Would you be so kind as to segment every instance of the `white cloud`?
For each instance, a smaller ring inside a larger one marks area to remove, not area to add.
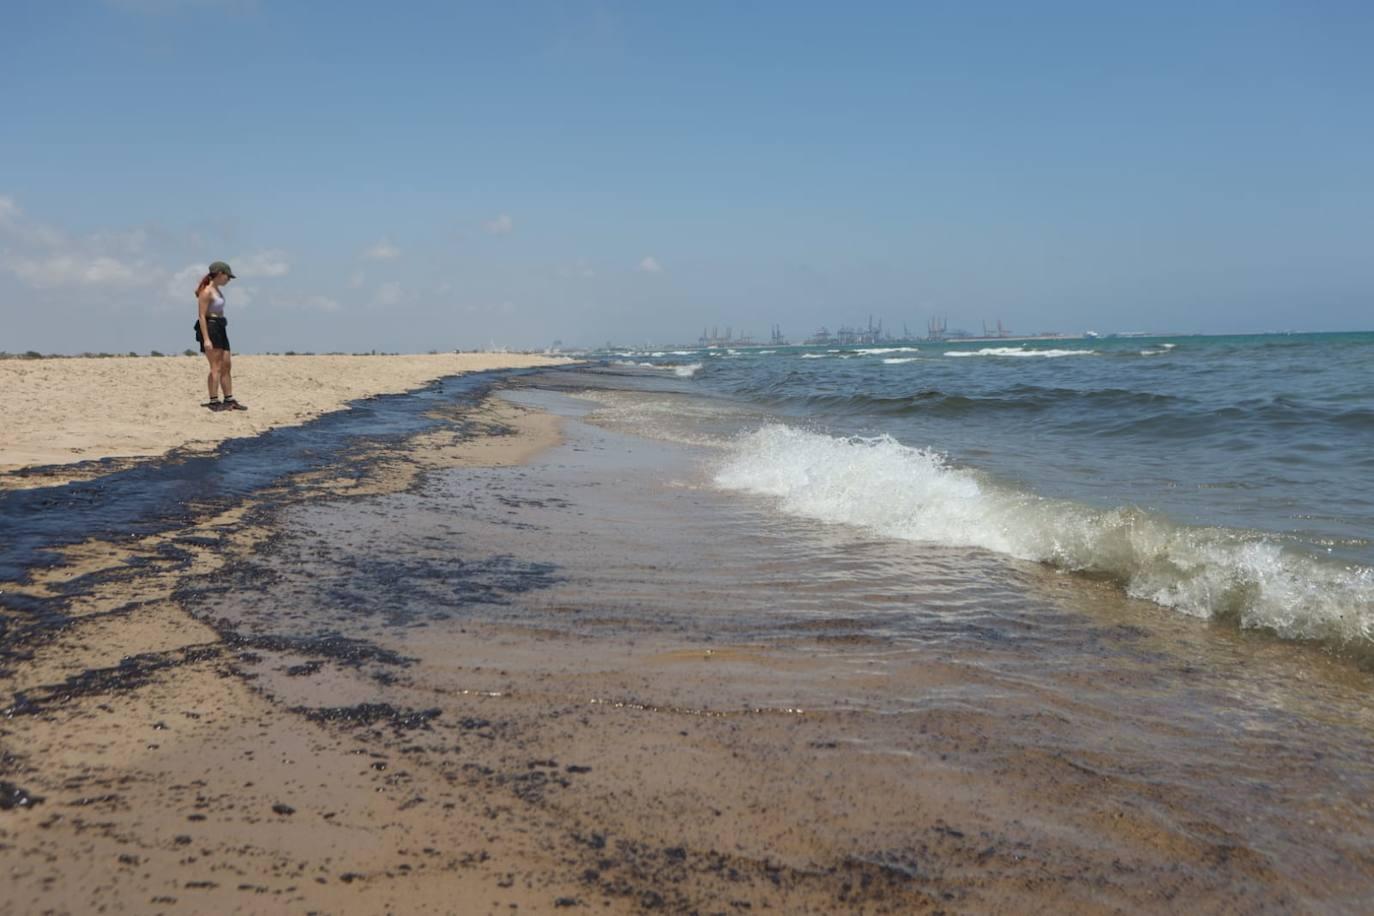
[[[190,235],[165,232],[156,226],[104,228],[77,234],[45,225],[26,215],[13,196],[0,195],[0,274],[9,274],[19,283],[33,290],[53,291],[54,300],[89,299],[90,289],[113,305],[155,312],[185,311],[193,315],[195,290],[212,256],[223,256],[223,251],[207,251],[201,240]],[[258,301],[265,291],[253,282],[287,276],[291,267],[287,253],[276,248],[232,253],[227,259],[241,280],[233,285],[228,297],[236,310]],[[293,301],[289,307],[332,312],[340,307],[332,300],[316,296]]]
[[[358,289],[362,287],[365,281],[366,277],[364,273],[360,271],[352,273],[347,284],[350,289]]]
[[[8,234],[15,238],[22,244],[32,247],[39,247],[51,249],[59,249],[70,247],[73,243],[59,230],[45,225],[23,222],[12,222],[4,226]]]
[[[165,291],[169,299],[176,301],[190,300],[195,298],[195,289],[206,270],[206,265],[192,264],[184,267],[170,276],[165,285]]]
[[[275,308],[283,310],[334,312],[340,309],[339,303],[334,299],[320,295],[296,296],[287,295],[272,299],[270,305]]]
[[[484,227],[488,233],[495,235],[501,235],[511,233],[514,227],[512,218],[507,214],[503,213],[493,219],[486,222]]]
[[[25,218],[23,211],[12,197],[0,195],[0,234],[25,247],[61,248],[69,244],[67,237],[61,232],[50,227],[35,223]]]
[[[258,288],[251,286],[240,286],[236,284],[232,287],[232,291],[229,295],[232,299],[232,306],[235,311],[248,306],[254,302],[257,297]]]
[[[374,301],[375,306],[393,306],[399,304],[403,297],[402,283],[391,281],[380,285],[377,289]]]
[[[134,255],[142,253],[146,247],[150,235],[143,227],[125,230],[109,230],[97,232],[88,237],[87,243],[90,247],[105,251],[116,251],[126,254]]]
[[[0,269],[7,270],[28,286],[41,289],[100,286],[131,287],[156,284],[166,278],[166,271],[141,260],[129,260],[141,252],[148,234],[142,229],[100,232],[81,239],[70,239],[64,233],[25,218],[21,209],[12,197],[0,195],[0,236],[11,246],[0,252]]]
[[[382,239],[364,251],[364,257],[375,260],[394,260],[400,256],[401,250],[393,244],[388,239]]]
[[[229,261],[237,277],[249,277],[256,278],[285,276],[291,269],[284,252],[277,250],[266,250],[237,257]]]
[[[652,256],[645,256],[639,261],[638,270],[642,272],[657,273],[662,271],[662,267],[656,258]]]
[[[6,267],[28,285],[38,288],[100,286],[136,286],[158,279],[161,272],[148,270],[141,265],[130,265],[107,256],[79,257],[68,253],[46,257],[8,257],[4,263]]]

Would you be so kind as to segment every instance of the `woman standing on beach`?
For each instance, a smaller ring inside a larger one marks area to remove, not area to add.
[[[227,334],[227,320],[224,315],[225,301],[222,288],[235,277],[228,263],[217,261],[209,265],[208,271],[197,287],[198,317],[195,327],[196,339],[209,362],[208,388],[210,400],[204,405],[213,411],[226,410],[247,410],[245,406],[236,401],[232,393],[231,358],[230,343]],[[221,390],[223,394],[222,403],[219,397]]]

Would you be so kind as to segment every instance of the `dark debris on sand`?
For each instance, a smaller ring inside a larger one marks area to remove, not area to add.
[[[160,671],[220,657],[221,649],[215,644],[182,648],[165,652],[144,653],[124,658],[115,666],[90,669],[68,678],[60,684],[45,685],[28,691],[16,692],[10,705],[0,709],[0,717],[8,718],[23,715],[36,715],[53,706],[60,705],[81,697],[103,695],[136,689],[145,685]]]
[[[44,801],[43,796],[38,796],[12,783],[0,780],[0,810],[7,810],[29,808]]]
[[[402,667],[413,664],[415,659],[384,648],[366,640],[350,638],[334,634],[311,636],[247,635],[234,631],[229,621],[221,620],[210,624],[220,633],[226,647],[236,650],[260,650],[299,655],[309,658],[329,660],[348,667],[360,667],[367,662]],[[307,670],[298,673],[314,673]]]
[[[729,886],[737,886],[745,897],[751,888],[765,885],[784,892],[807,891],[830,897],[841,910],[881,913],[940,909],[926,878],[919,874],[910,855],[885,856],[893,861],[872,861],[849,857],[830,867],[801,868],[709,849],[697,850],[681,845],[662,847],[631,840],[609,838],[604,832],[571,833],[570,838],[588,865],[581,873],[581,882],[605,896],[632,900],[640,911],[699,912],[704,901],[699,898],[703,888],[719,881],[720,885],[715,892],[729,898]],[[731,901],[734,909],[752,908],[748,900]]]
[[[314,708],[304,707],[294,707],[290,710],[314,722],[333,723],[346,727],[373,726],[380,724],[389,726],[397,733],[414,729],[432,730],[431,721],[441,716],[441,710],[435,708],[424,710],[410,710],[398,709],[386,703],[362,703],[350,706]]]

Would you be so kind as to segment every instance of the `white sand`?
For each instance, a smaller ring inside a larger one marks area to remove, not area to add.
[[[52,477],[28,479],[5,476],[22,467],[69,464],[98,458],[160,455],[178,447],[209,450],[227,438],[257,434],[275,427],[297,425],[362,397],[411,390],[437,378],[465,372],[557,364],[566,360],[536,355],[475,353],[383,356],[234,356],[233,363],[234,392],[250,410],[217,413],[198,406],[206,400],[207,363],[202,356],[87,358],[0,361],[0,489],[53,484]]]

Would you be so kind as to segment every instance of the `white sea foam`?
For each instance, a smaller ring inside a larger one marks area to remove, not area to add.
[[[1168,351],[1162,349],[1144,349],[1139,352],[1141,356],[1147,356],[1160,355]]]
[[[1096,354],[1096,350],[1066,349],[1035,349],[1015,347],[995,347],[981,349],[974,351],[946,351],[945,356],[956,357],[991,356],[996,357],[1039,357],[1050,358]]]
[[[1179,526],[1162,517],[1134,509],[1101,510],[1068,501],[1047,499],[992,483],[973,470],[950,466],[939,453],[904,446],[890,437],[836,438],[771,423],[739,439],[717,470],[714,482],[723,488],[776,498],[783,512],[827,522],[859,526],[884,536],[954,546],[974,546],[1072,571],[1107,576],[1121,583],[1128,593],[1197,617],[1229,619],[1245,627],[1266,627],[1290,638],[1314,638],[1367,645],[1374,636],[1374,569],[1325,563],[1286,550],[1258,534],[1228,529]]]
[[[636,368],[643,368],[664,371],[671,371],[678,377],[689,378],[695,375],[702,367],[702,363],[681,364],[677,365],[628,360],[614,360],[612,365]]]
[[[801,354],[801,359],[818,359],[829,358],[830,354],[828,353],[823,354],[819,353],[805,353]]]
[[[853,352],[865,355],[877,355],[890,353],[907,352],[919,352],[918,348],[914,347],[891,347],[887,348],[878,348],[858,349]]]
[[[918,360],[920,357],[904,357],[900,358],[886,358],[882,360],[882,363],[892,365],[910,363]]]

